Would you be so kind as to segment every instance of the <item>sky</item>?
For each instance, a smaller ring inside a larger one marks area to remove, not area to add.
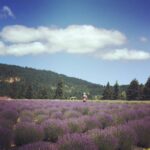
[[[38,69],[44,69],[53,71],[62,74],[86,80],[95,83],[105,85],[108,81],[113,85],[117,80],[119,84],[128,84],[135,78],[141,83],[145,83],[150,74],[150,8],[150,0],[69,0],[0,0],[0,63],[10,64],[22,66],[26,66]]]

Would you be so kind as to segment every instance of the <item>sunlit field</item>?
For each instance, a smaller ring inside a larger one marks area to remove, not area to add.
[[[2,100],[0,103],[0,149],[3,150],[61,150],[133,150],[137,150],[148,149],[150,146],[150,102],[146,101],[138,102],[140,101],[108,101],[110,100],[102,101],[88,101],[84,103],[81,101],[73,101],[65,100],[67,101],[51,100],[9,100],[11,101]]]

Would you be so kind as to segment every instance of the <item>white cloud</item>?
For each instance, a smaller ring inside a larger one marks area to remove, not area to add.
[[[145,37],[140,37],[140,41],[144,43],[149,41],[148,40],[146,37]]]
[[[105,60],[143,60],[150,59],[150,53],[140,50],[130,50],[126,48],[122,49],[118,49],[110,51],[106,51],[96,56],[98,57]]]
[[[32,54],[34,55],[39,54],[46,52],[47,48],[45,45],[39,42],[34,42],[22,44],[15,44],[6,46],[3,42],[0,41],[0,55],[9,55],[20,56]]]
[[[40,27],[34,28],[30,28],[25,26],[19,25],[15,25],[11,26],[8,26],[4,27],[0,33],[0,39],[6,43],[10,42],[11,47],[15,47],[12,45],[18,46],[20,50],[20,45],[23,44],[24,46],[34,42],[39,42],[46,47],[48,48],[43,51],[49,53],[53,52],[64,51],[70,53],[88,53],[93,52],[100,49],[112,46],[116,46],[124,44],[126,41],[126,37],[120,32],[116,30],[109,30],[93,27],[95,26],[87,25],[72,25],[65,28]],[[21,53],[25,54],[25,51]]]
[[[14,25],[12,26],[7,26],[2,29],[0,33],[0,55],[12,55],[19,56],[30,55],[30,54],[34,55],[44,53],[54,53],[62,51],[68,53],[84,54],[88,54],[88,53],[101,59],[108,60],[141,60],[150,59],[150,53],[140,50],[130,50],[125,48],[121,49],[107,50],[125,44],[126,38],[124,34],[116,30],[110,30],[99,28],[89,25],[72,25],[65,28],[43,27],[32,28],[20,25]]]
[[[11,7],[6,6],[2,6],[4,7],[0,10],[0,18],[7,18],[8,17],[15,18],[15,15],[14,14],[10,8]]]

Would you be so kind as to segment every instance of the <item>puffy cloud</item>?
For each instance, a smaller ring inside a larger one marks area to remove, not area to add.
[[[6,46],[3,42],[0,42],[0,55],[9,55],[20,56],[32,54],[34,55],[46,52],[47,48],[46,45],[42,44],[44,43],[36,42],[27,43],[23,44],[25,43],[21,44],[15,44]]]
[[[107,51],[106,53],[106,51],[96,56],[98,57],[105,60],[143,60],[150,59],[150,53],[140,50],[130,50],[126,48],[122,49],[118,49],[110,51]]]
[[[9,47],[16,47],[18,46],[20,50],[20,46],[21,45],[26,46],[26,48],[29,43],[35,42],[39,42],[46,47],[45,52],[51,53],[52,52],[64,51],[70,53],[88,53],[93,52],[100,49],[111,46],[116,46],[124,44],[126,40],[126,37],[120,32],[116,30],[109,30],[93,27],[95,26],[87,25],[72,25],[65,28],[40,27],[34,28],[30,28],[25,26],[19,25],[12,25],[14,26],[10,26],[4,27],[0,33],[1,40],[8,43],[9,42],[11,46]],[[22,51],[23,55],[24,54],[26,53]],[[20,56],[21,50],[19,53]],[[29,50],[32,51],[32,49]]]
[[[140,37],[140,41],[144,43],[149,41],[148,40],[146,37],[145,37]]]
[[[124,34],[116,30],[110,30],[99,28],[89,25],[72,25],[65,28],[42,27],[33,28],[20,25],[13,25],[11,26],[7,26],[2,29],[0,33],[0,55],[13,55],[17,56],[30,55],[30,54],[34,55],[44,53],[54,53],[62,51],[68,53],[84,54],[88,54],[88,53],[101,59],[108,60],[144,60],[150,58],[150,53],[140,50],[130,50],[125,48],[123,49],[119,49],[109,50],[110,48],[114,48],[118,46],[122,45],[126,42],[126,38]]]
[[[8,17],[15,18],[15,15],[14,14],[10,8],[11,7],[6,6],[2,6],[4,7],[0,10],[0,18],[7,18]]]

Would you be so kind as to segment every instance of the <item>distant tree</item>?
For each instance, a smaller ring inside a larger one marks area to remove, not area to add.
[[[119,94],[119,98],[122,100],[126,100],[127,96],[126,97],[126,93],[127,92],[123,91]]]
[[[139,86],[139,100],[143,100],[144,98],[144,86],[145,85],[141,84]]]
[[[118,82],[116,82],[113,88],[113,99],[117,100],[118,98],[119,100],[119,86]]]
[[[150,100],[150,76],[145,84],[144,91],[143,90],[144,96],[145,101],[146,100]]]
[[[40,87],[39,96],[38,98],[43,99],[47,99],[48,97],[48,93],[46,88],[44,87],[42,87],[41,89]]]
[[[104,90],[103,95],[103,99],[112,99],[112,88],[110,86],[109,82],[108,82]]]
[[[33,90],[31,85],[28,85],[25,96],[25,98],[30,99],[34,98],[33,97]]]
[[[135,79],[133,80],[132,80],[128,88],[127,89],[127,93],[126,91],[127,96],[127,100],[138,100],[139,98],[139,82]]]
[[[14,98],[18,98],[20,87],[18,83],[16,82],[12,82],[14,83],[9,84],[10,90],[9,91],[9,95],[10,97],[16,99]]]
[[[63,91],[63,82],[64,81],[60,80],[57,85],[57,87],[55,93],[55,97],[53,98],[58,99],[63,99],[64,94]]]

